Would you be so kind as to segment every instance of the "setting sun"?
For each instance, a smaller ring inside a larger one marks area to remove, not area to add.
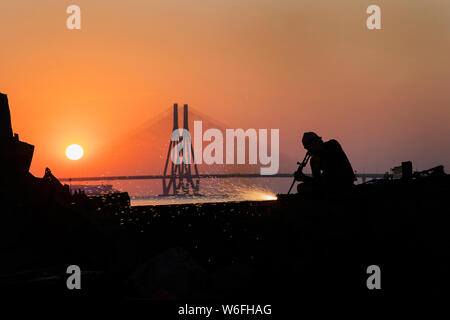
[[[73,145],[69,145],[66,149],[66,155],[68,159],[73,160],[78,160],[82,158],[84,153],[83,149],[80,145],[76,144],[71,144]]]

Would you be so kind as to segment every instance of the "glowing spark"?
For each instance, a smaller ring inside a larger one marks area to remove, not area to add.
[[[277,197],[273,195],[262,195],[261,198],[262,196],[262,200],[277,200]]]

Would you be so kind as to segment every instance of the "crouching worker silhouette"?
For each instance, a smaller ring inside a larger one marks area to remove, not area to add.
[[[298,184],[297,189],[299,193],[312,192],[322,190],[341,190],[351,187],[356,179],[353,169],[344,151],[336,140],[332,140],[325,142],[314,132],[307,132],[303,134],[302,142],[303,146],[308,152],[311,157],[310,162],[312,173],[312,177],[307,176],[302,173],[302,170],[298,170],[294,175],[295,179],[304,183]]]

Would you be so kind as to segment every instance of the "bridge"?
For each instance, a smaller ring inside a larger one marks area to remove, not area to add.
[[[88,181],[102,181],[125,180],[157,180],[175,178],[181,178],[177,175],[137,175],[135,176],[108,176],[88,177],[66,178],[59,179],[60,181],[65,182]],[[272,175],[248,174],[233,173],[229,174],[199,174],[198,177],[203,179],[206,178],[293,178],[293,173],[281,173]],[[383,178],[384,174],[370,173],[365,174],[356,174],[356,177],[361,179],[363,183],[368,179],[372,179]],[[305,175],[310,176],[309,173]]]

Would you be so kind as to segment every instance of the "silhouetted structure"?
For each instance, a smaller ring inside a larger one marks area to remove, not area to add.
[[[0,178],[0,184],[3,188],[10,183],[27,175],[31,164],[34,150],[34,146],[19,140],[18,134],[13,135],[9,105],[7,95],[0,93],[0,165],[1,169]]]
[[[173,129],[171,137],[163,174],[163,196],[174,195],[178,195],[181,189],[183,195],[188,195],[192,189],[193,194],[198,194],[200,183],[200,179],[198,169],[195,161],[193,148],[190,138],[188,142],[182,135],[174,136],[173,133],[179,130],[178,121],[178,105],[174,103]],[[188,105],[184,104],[184,123],[183,130],[189,130],[188,119]],[[191,164],[193,165],[195,173],[193,175]],[[181,160],[184,158],[188,159],[187,163]],[[169,161],[170,163],[170,174],[168,174]],[[182,144],[182,148],[178,149],[179,144]],[[175,141],[171,138],[179,138]],[[167,179],[169,180],[167,184]]]

